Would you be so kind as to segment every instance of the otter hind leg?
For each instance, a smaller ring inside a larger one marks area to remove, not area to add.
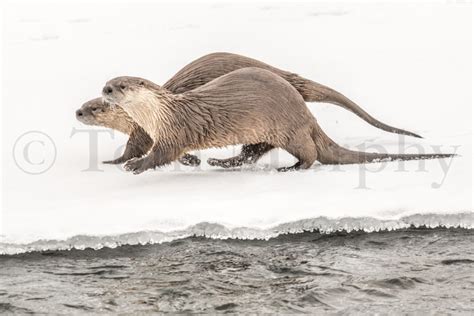
[[[267,143],[259,143],[257,144],[251,144],[243,145],[241,152],[239,155],[225,159],[209,158],[207,162],[212,166],[216,166],[224,168],[238,167],[244,164],[252,164],[256,162],[265,154],[274,148],[274,146]]]
[[[277,168],[277,171],[280,172],[295,171],[301,169],[302,162],[301,161],[297,161],[293,166],[285,167],[283,167]]]
[[[317,157],[317,153],[316,146],[311,137],[309,133],[306,133],[303,137],[295,138],[289,142],[286,146],[281,147],[297,158],[299,160],[293,166],[277,168],[277,171],[282,172],[299,170],[300,169],[307,169],[311,167]]]
[[[208,158],[207,163],[212,166],[224,168],[229,168],[242,166],[243,162],[240,156],[239,155],[237,156],[226,159]]]

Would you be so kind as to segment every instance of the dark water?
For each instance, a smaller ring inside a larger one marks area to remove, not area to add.
[[[201,238],[190,238],[159,245],[137,246],[125,246],[113,249],[50,252],[0,257],[0,313],[51,313],[66,314],[75,313],[188,312],[211,313],[227,312],[250,313],[298,313],[337,312],[342,314],[387,312],[398,313],[412,312],[423,313],[431,312],[472,314],[474,310],[474,231],[459,229],[411,229],[395,232],[324,235],[309,233],[284,236],[268,241],[213,240]]]

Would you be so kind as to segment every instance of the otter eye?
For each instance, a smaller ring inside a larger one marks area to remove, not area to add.
[[[139,84],[140,86],[144,86],[145,85],[144,81],[140,81]]]
[[[127,88],[126,87],[124,84],[120,84],[120,88],[123,90]]]
[[[93,112],[94,112],[98,109],[95,107],[91,109]]]

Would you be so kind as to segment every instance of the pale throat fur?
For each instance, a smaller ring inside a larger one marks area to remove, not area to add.
[[[142,127],[154,141],[155,143],[165,135],[171,124],[170,120],[171,114],[170,105],[162,98],[167,98],[168,96],[161,95],[161,93],[142,88],[138,88],[127,92],[120,105],[136,123]]]

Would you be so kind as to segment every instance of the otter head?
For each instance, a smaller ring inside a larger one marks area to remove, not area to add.
[[[76,112],[76,119],[87,125],[102,126],[118,130],[124,133],[130,134],[133,126],[133,121],[127,113],[120,107],[111,108],[109,104],[105,103],[102,98],[97,98],[84,103]]]
[[[110,108],[101,98],[97,98],[84,103],[81,108],[76,111],[76,118],[81,122],[87,125],[104,125],[105,119],[112,110]]]
[[[102,95],[105,102],[109,104],[113,107],[119,105],[125,108],[129,107],[130,103],[134,103],[134,101],[138,101],[141,95],[146,94],[154,90],[158,90],[161,88],[152,82],[145,79],[136,77],[122,76],[113,79],[107,82],[102,91]]]
[[[167,93],[164,89],[150,81],[141,78],[124,76],[125,77],[118,77],[107,82],[103,89],[102,93],[104,102],[110,105],[111,108],[115,108],[120,107],[128,113],[132,119],[148,133],[152,138],[156,131],[158,122],[163,118],[161,110],[163,98]]]

